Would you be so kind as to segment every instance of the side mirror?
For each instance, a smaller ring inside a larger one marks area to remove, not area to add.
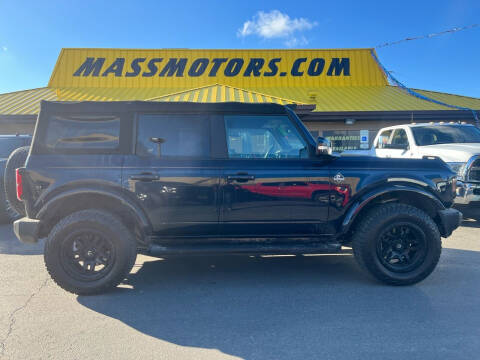
[[[316,150],[316,154],[317,156],[322,155],[331,155],[332,153],[332,148],[330,140],[327,139],[322,137],[318,137],[317,139]]]

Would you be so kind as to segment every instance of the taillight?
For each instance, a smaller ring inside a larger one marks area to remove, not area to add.
[[[21,174],[19,171],[19,169],[16,169],[16,191],[17,197],[19,201],[22,201],[23,191],[22,175]]]

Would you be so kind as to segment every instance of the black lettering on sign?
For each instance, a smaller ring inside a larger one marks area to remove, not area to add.
[[[341,60],[338,58],[332,58],[329,68],[327,72],[327,76],[332,76],[333,73],[336,76],[340,76],[343,71],[344,76],[350,76],[350,59],[348,58],[342,58]]]
[[[93,72],[92,76],[98,77],[102,67],[105,61],[105,58],[98,58],[96,59],[92,57],[87,57],[84,63],[74,72],[73,76],[77,77],[80,76],[85,76],[83,77],[89,76]]]
[[[232,77],[238,75],[244,63],[244,60],[240,58],[232,58],[227,64],[224,72],[225,76]]]
[[[199,58],[194,61],[190,67],[188,74],[189,76],[196,77],[201,76],[205,71],[210,61],[206,58]]]
[[[299,58],[294,61],[291,71],[291,75],[294,76],[302,76],[303,74],[303,70],[301,73],[299,70],[301,64],[305,62],[306,62],[307,58]]]
[[[264,72],[264,76],[267,77],[275,76],[277,74],[278,70],[278,68],[277,63],[281,61],[283,59],[279,58],[274,58],[269,61],[268,66],[270,70],[271,71]],[[282,76],[281,73],[280,76]]]
[[[243,75],[245,77],[249,77],[253,72],[253,76],[256,77],[260,76],[260,71],[266,61],[262,58],[251,58],[249,63]]]
[[[127,72],[125,73],[125,77],[134,77],[138,76],[141,70],[141,68],[139,64],[140,63],[144,62],[146,59],[147,58],[137,58],[132,61],[131,66],[132,72]]]
[[[105,77],[109,75],[107,74],[114,73],[116,77],[120,77],[122,76],[125,59],[123,58],[116,58],[116,60],[103,72],[102,76]]]
[[[105,64],[106,58],[87,57],[73,74],[74,77],[102,76],[107,78],[111,73],[116,77],[138,77],[141,72],[143,77],[152,77],[156,75],[163,77],[183,77],[189,60],[185,58],[169,58],[164,67],[159,71],[158,63],[162,62],[164,58],[151,58],[148,62],[146,57],[132,59],[128,70],[124,74],[125,58],[117,58],[102,72]],[[235,77],[241,73],[245,63],[248,59],[248,63],[243,73],[243,77],[256,77],[263,76],[267,77],[280,76],[288,76],[286,71],[279,72],[279,64],[283,58],[275,58],[269,59],[267,64],[265,58],[230,58],[195,58],[188,69],[188,77],[197,77],[205,75],[211,63],[211,67],[208,73],[208,77],[216,77],[218,73],[224,64],[223,74],[227,77]],[[289,75],[296,77],[304,76],[305,70],[310,77],[324,75],[329,76],[350,76],[350,58],[332,58],[325,74],[326,62],[324,58],[313,58],[307,65],[308,57],[294,59]],[[266,70],[262,70],[266,64]],[[147,69],[142,73],[142,69]]]
[[[325,60],[322,58],[314,58],[310,63],[308,69],[308,75],[311,76],[319,76],[323,71],[325,64]]]
[[[152,58],[148,63],[147,68],[148,66],[149,72],[143,72],[142,77],[152,77],[157,73],[158,69],[157,65],[155,64],[163,61],[163,58]]]
[[[229,59],[227,58],[213,58],[212,61],[213,65],[208,75],[210,77],[215,77],[221,65],[227,61]]]
[[[170,58],[166,65],[165,66],[162,70],[159,75],[161,77],[167,75],[167,77],[171,77],[175,74],[176,77],[183,77],[183,75],[187,61],[187,58],[179,58],[181,59],[174,58]]]

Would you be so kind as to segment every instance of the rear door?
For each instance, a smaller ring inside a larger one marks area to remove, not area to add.
[[[325,225],[328,218],[328,211],[330,190],[328,164],[326,160],[310,157],[306,139],[287,115],[224,115],[224,122],[227,144],[227,160],[223,172],[222,185],[223,205],[221,215],[221,233],[227,236],[263,237],[274,236],[309,236],[327,233]]]
[[[212,120],[216,117],[206,114],[138,114],[136,121],[136,138],[135,155],[126,156],[124,165],[123,178],[125,186],[133,193],[145,210],[152,223],[156,234],[167,236],[213,236],[217,234],[219,213],[218,190],[221,173],[217,163],[213,160],[215,149],[211,137]]]

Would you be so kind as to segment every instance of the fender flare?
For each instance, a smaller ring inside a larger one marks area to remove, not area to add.
[[[363,208],[376,198],[387,193],[396,192],[404,192],[413,193],[429,199],[434,205],[437,212],[446,208],[441,201],[432,193],[424,189],[413,186],[393,184],[391,185],[377,188],[363,195],[350,206],[343,218],[340,230],[340,233],[344,234],[348,231]]]
[[[48,218],[48,214],[52,213],[52,209],[53,209],[68,198],[71,197],[85,195],[95,195],[108,197],[122,204],[132,214],[144,233],[146,234],[150,234],[152,230],[152,226],[143,209],[134,202],[121,194],[117,191],[108,189],[102,189],[87,187],[76,188],[67,190],[60,193],[47,200],[41,207],[37,214],[36,218],[40,220]]]

